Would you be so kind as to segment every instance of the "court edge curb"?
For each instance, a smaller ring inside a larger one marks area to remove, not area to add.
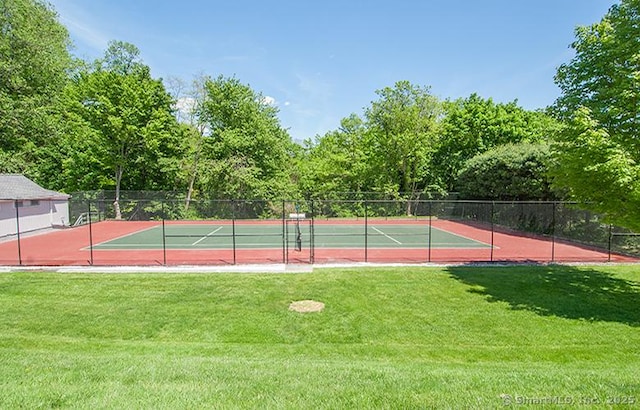
[[[378,263],[361,262],[357,263],[334,263],[312,264],[253,264],[226,266],[193,266],[187,265],[165,266],[0,266],[0,273],[40,272],[63,273],[266,273],[311,273],[317,270],[335,269],[380,268],[403,267],[430,268],[455,267],[499,267],[522,266],[622,266],[626,265],[635,266],[640,265],[640,262],[576,262],[558,263],[496,262],[458,263]]]

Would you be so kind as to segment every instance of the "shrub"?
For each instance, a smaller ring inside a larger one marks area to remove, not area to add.
[[[549,180],[547,176],[547,164],[550,157],[549,147],[545,144],[518,143],[502,145],[486,152],[475,156],[467,161],[458,175],[456,186],[461,198],[466,199],[501,200],[553,200],[558,199],[556,194],[551,190]]]

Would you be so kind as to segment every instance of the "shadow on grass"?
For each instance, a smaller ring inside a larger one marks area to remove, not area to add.
[[[470,292],[486,296],[488,302],[507,302],[512,309],[533,311],[540,315],[594,321],[616,322],[634,326],[640,326],[640,285],[611,275],[596,268],[561,266],[517,266],[513,267],[449,267],[448,271],[452,277],[471,287]]]

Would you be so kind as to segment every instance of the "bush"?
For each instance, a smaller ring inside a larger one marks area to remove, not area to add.
[[[550,157],[549,147],[545,144],[520,143],[503,145],[469,159],[459,173],[456,184],[457,189],[462,199],[503,200],[515,200],[519,201],[532,200],[554,200],[559,199],[551,189],[549,180],[547,176],[547,163]]]

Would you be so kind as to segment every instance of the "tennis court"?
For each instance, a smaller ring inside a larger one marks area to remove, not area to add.
[[[467,249],[491,249],[491,244],[477,239],[469,238],[435,227],[427,220],[383,221],[345,220],[315,221],[308,219],[289,219],[281,221],[274,220],[268,221],[167,221],[90,245],[94,257],[111,259],[114,253],[137,251],[135,256],[155,251],[163,254],[157,259],[160,264],[202,264],[267,262],[302,263],[344,261],[427,261],[432,251],[438,249],[462,250]]]
[[[239,224],[233,225],[229,223],[162,225],[158,225],[94,245],[93,250],[154,249],[209,250],[226,249],[261,249],[289,247],[301,251],[303,247],[334,248],[357,248],[366,245],[370,248],[425,248],[429,246],[436,248],[489,248],[490,244],[467,238],[430,226],[426,223],[406,224],[361,224],[316,224],[312,225],[308,219],[300,221],[289,221],[285,224]]]
[[[358,263],[362,262],[391,263],[537,262],[581,262],[636,261],[633,257],[558,239],[552,236],[530,235],[512,231],[501,231],[485,225],[433,218],[387,219],[383,218],[247,220],[147,221],[124,221],[108,220],[66,229],[54,230],[48,233],[22,237],[20,241],[6,240],[0,243],[0,265],[107,266],[123,265],[130,266],[227,265],[261,263]]]

